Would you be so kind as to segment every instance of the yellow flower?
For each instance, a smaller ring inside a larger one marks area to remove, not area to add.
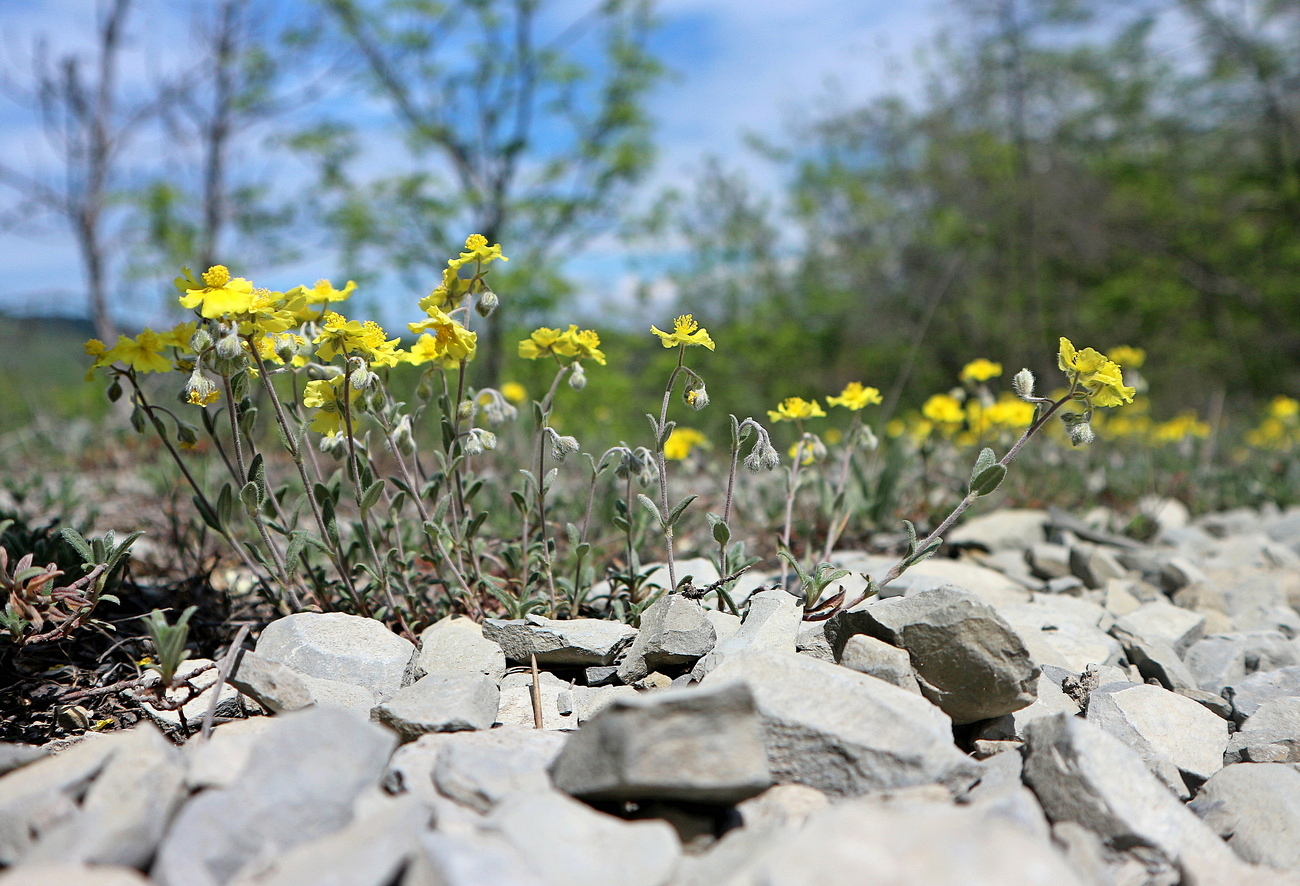
[[[197,324],[191,321],[178,324],[169,331],[159,334],[165,346],[176,348],[185,353],[191,353],[190,342],[194,335]]]
[[[1002,364],[983,358],[979,358],[964,365],[959,377],[961,381],[968,381],[977,383],[1001,376],[1003,372]]]
[[[509,259],[501,254],[501,245],[495,244],[489,246],[486,238],[480,234],[472,234],[465,240],[465,250],[457,259],[453,259],[448,262],[449,268],[458,269],[473,260],[481,265],[486,264],[494,260],[508,261]]]
[[[673,332],[669,333],[663,332],[652,325],[651,332],[659,336],[665,348],[690,345],[699,345],[714,351],[715,345],[707,331],[696,322],[691,314],[686,314],[675,317]]]
[[[134,339],[122,335],[112,350],[117,359],[140,372],[167,372],[173,369],[171,360],[161,353],[166,346],[162,336],[147,327]]]
[[[550,356],[575,356],[577,352],[575,343],[568,335],[557,329],[546,327],[540,327],[532,332],[528,338],[519,342],[518,353],[520,357],[534,360]]]
[[[187,290],[185,295],[180,297],[180,304],[187,309],[199,308],[202,316],[208,319],[215,319],[231,314],[245,313],[249,310],[253,297],[253,283],[243,278],[231,278],[226,266],[216,265],[202,275],[205,287]]]
[[[666,460],[684,460],[695,446],[708,446],[708,440],[702,433],[695,429],[676,427],[664,442],[663,453]]]
[[[807,401],[799,397],[791,397],[783,400],[778,406],[777,410],[768,410],[769,419],[774,422],[781,421],[795,421],[817,417],[824,417],[826,414],[815,400]]]
[[[956,424],[963,421],[964,415],[961,403],[953,396],[946,394],[937,394],[930,397],[922,406],[922,413],[925,418],[933,422],[941,424]]]
[[[476,356],[477,336],[441,310],[432,308],[427,319],[407,325],[412,333],[430,332],[434,340],[435,347],[430,358],[446,361],[456,365],[463,360],[471,360]]]
[[[1111,349],[1107,354],[1108,359],[1122,366],[1134,369],[1140,368],[1145,363],[1145,350],[1125,345],[1120,345]]]
[[[90,339],[84,344],[83,349],[86,354],[95,358],[93,364],[88,368],[84,378],[87,383],[93,381],[95,370],[111,364],[117,360],[117,353],[116,348],[110,349],[101,341],[97,339]]]
[[[998,426],[1010,429],[1018,429],[1028,427],[1033,421],[1036,411],[1035,406],[1020,399],[1013,395],[1004,395],[984,411],[983,418],[992,426]]]
[[[1102,407],[1118,406],[1132,401],[1136,392],[1134,388],[1124,385],[1121,367],[1092,348],[1077,351],[1068,339],[1061,337],[1058,358],[1058,365],[1071,381],[1085,390],[1089,402]]]
[[[1286,396],[1277,396],[1269,403],[1268,412],[1270,417],[1283,421],[1292,420],[1300,416],[1300,401]]]
[[[297,287],[305,297],[307,305],[317,305],[347,300],[355,289],[357,284],[350,279],[342,290],[335,289],[329,279],[318,279],[310,290],[305,287]]]
[[[345,422],[338,391],[344,386],[344,376],[337,376],[331,379],[310,381],[307,385],[303,397],[304,406],[318,410],[311,422],[311,429],[326,436],[336,436],[344,430]],[[348,386],[348,401],[354,400],[360,392]]]
[[[504,398],[514,404],[520,404],[527,400],[528,396],[527,391],[523,385],[517,382],[512,381],[501,384],[500,391]]]
[[[874,387],[864,387],[860,382],[850,382],[838,397],[826,397],[826,403],[831,406],[842,406],[854,411],[858,411],[868,405],[879,404],[883,401],[878,389]]]
[[[599,350],[600,340],[598,334],[593,330],[579,330],[576,325],[571,324],[564,336],[571,345],[578,359],[591,359],[601,365],[606,365],[606,356]]]

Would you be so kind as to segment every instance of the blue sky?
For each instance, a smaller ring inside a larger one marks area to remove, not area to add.
[[[915,51],[928,44],[940,23],[938,3],[929,0],[664,0],[657,6],[663,27],[654,45],[673,74],[652,96],[648,107],[657,123],[658,162],[644,193],[689,181],[708,155],[722,156],[729,166],[745,168],[762,187],[776,188],[773,170],[743,147],[746,131],[779,137],[786,122],[833,102],[855,103],[887,92],[916,93]],[[37,229],[0,233],[0,309],[31,313],[67,313],[83,302],[81,270],[66,229],[54,221]],[[94,29],[94,0],[32,0],[0,6],[0,61],[7,72],[21,76],[32,43],[44,34],[55,53],[87,44]],[[125,64],[124,82],[142,84],[157,76],[185,41],[184,3],[140,0],[131,27],[132,51]],[[624,304],[637,281],[623,254],[607,251],[575,259],[568,270],[579,283],[582,304],[592,307]],[[31,118],[0,96],[0,155],[18,167],[50,163],[43,136]],[[300,267],[276,269],[265,282],[278,287],[334,274],[328,252],[309,253]],[[149,321],[159,297],[134,298],[133,307],[122,312],[124,323]],[[0,191],[0,206],[12,205],[12,193]],[[382,115],[374,114],[374,125],[382,126]],[[406,294],[390,293],[389,302]]]

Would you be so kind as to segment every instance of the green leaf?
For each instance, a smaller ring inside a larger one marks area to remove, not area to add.
[[[1001,464],[995,463],[974,476],[971,485],[971,491],[980,496],[985,496],[995,491],[1004,479],[1007,473],[1007,467]]]
[[[291,533],[289,542],[286,548],[285,557],[285,565],[286,571],[291,573],[296,570],[298,559],[301,555],[307,543],[307,532],[303,530],[297,530]]]
[[[680,519],[685,510],[699,495],[692,494],[686,497],[673,508],[666,522],[667,527],[673,527]]]
[[[65,541],[77,551],[83,558],[83,565],[89,567],[95,566],[91,547],[80,533],[69,527],[65,527],[59,532]],[[13,521],[5,521],[6,526]],[[0,526],[0,532],[3,531],[4,526]]]
[[[240,493],[240,500],[244,505],[250,516],[256,518],[261,502],[257,485],[252,482],[248,482],[243,488]]]
[[[724,546],[730,541],[730,531],[728,525],[720,519],[713,523],[712,532],[713,539],[720,545]]]
[[[364,511],[374,507],[379,500],[384,488],[385,480],[381,478],[375,481],[368,487],[364,491],[360,498],[360,506]]]
[[[658,507],[649,497],[642,493],[637,493],[637,500],[648,512],[652,514],[661,527],[665,526],[662,516]]]
[[[253,483],[257,488],[259,496],[259,502],[265,500],[266,496],[265,463],[262,452],[255,455],[250,464],[248,472],[247,481]]]
[[[909,520],[903,520],[908,536],[908,542],[905,556],[910,556],[915,553],[918,539],[917,531],[915,525]]]
[[[234,512],[233,508],[234,502],[233,487],[228,483],[224,483],[218,495],[217,508],[219,523],[222,527],[230,527],[233,521]]]

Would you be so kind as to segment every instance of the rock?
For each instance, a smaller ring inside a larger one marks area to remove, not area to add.
[[[417,676],[414,664],[416,649],[410,641],[398,636],[377,620],[340,613],[320,613],[304,612],[277,619],[264,628],[255,647],[259,656],[284,665],[304,676],[340,682],[369,690],[378,701],[386,701]]]
[[[738,615],[713,609],[705,609],[706,617],[715,630],[715,644],[732,636],[741,628],[742,620]]]
[[[632,686],[638,690],[645,691],[662,690],[672,688],[675,680],[662,673],[655,671],[635,682]],[[686,679],[691,679],[688,674]]]
[[[1241,731],[1231,737],[1225,759],[1229,762],[1278,763],[1300,763],[1300,697],[1281,697],[1264,703],[1241,725]]]
[[[321,678],[300,674],[299,678],[310,690],[313,705],[341,708],[368,716],[370,711],[379,701],[378,695],[371,688],[341,681]]]
[[[896,580],[881,590],[880,597],[911,596],[946,586],[956,586],[974,594],[989,605],[996,608],[1029,600],[1030,594],[1028,590],[999,572],[968,561],[931,558],[909,569]],[[892,566],[892,560],[885,568]]]
[[[889,886],[916,886],[960,883],[964,886],[1029,886],[1035,884],[1082,886],[1063,858],[1047,840],[1030,835],[1015,824],[982,809],[925,801],[877,802],[866,798],[836,804],[812,815],[800,831],[769,840],[727,882],[729,886],[820,886],[855,883]]]
[[[1210,828],[1225,839],[1230,847],[1245,861],[1300,872],[1300,842],[1295,838],[1300,831],[1300,774],[1293,767],[1281,764],[1230,764],[1207,781],[1190,807],[1201,816]]]
[[[269,862],[264,869],[236,881],[239,886],[325,886],[332,884],[351,886],[388,886],[395,883],[408,862],[418,851],[418,839],[430,823],[431,811],[414,797],[403,796],[395,798],[383,798],[369,814],[361,815],[336,832],[296,846]]]
[[[1247,674],[1259,671],[1268,671],[1300,664],[1297,658],[1297,647],[1281,631],[1249,631],[1234,636],[1239,637],[1244,645],[1244,662]]]
[[[908,652],[924,696],[948,714],[957,725],[995,717],[1026,707],[1033,702],[1038,671],[1019,636],[999,614],[972,593],[953,587],[944,587],[900,599],[886,599],[859,607],[863,611],[865,632]]]
[[[877,678],[919,695],[921,690],[907,652],[869,635],[860,634],[850,637],[844,646],[840,661],[842,666]]]
[[[150,881],[136,869],[122,866],[102,865],[89,865],[72,862],[50,862],[27,865],[0,872],[0,886],[61,886],[66,883],[78,886],[149,886]]]
[[[641,615],[640,629],[618,669],[619,679],[627,685],[643,678],[652,671],[662,668],[694,663],[714,648],[716,636],[714,627],[700,603],[679,594],[665,594],[650,605]]]
[[[738,804],[736,810],[745,828],[760,828],[775,827],[795,829],[801,828],[810,815],[830,805],[830,798],[825,794],[808,786],[796,784],[784,784],[771,787],[759,794]]]
[[[62,861],[144,868],[155,853],[173,813],[185,797],[185,765],[180,750],[148,723],[110,737],[115,746],[104,766],[81,798],[75,813],[42,831],[23,861],[42,862]]]
[[[508,842],[542,883],[570,886],[662,886],[673,876],[681,855],[678,839],[672,827],[661,821],[626,822],[597,811],[556,791],[513,795],[490,815],[490,824]]]
[[[1170,532],[1186,528],[1190,522],[1190,513],[1186,505],[1178,499],[1153,495],[1145,495],[1138,499],[1136,506],[1138,511],[1156,524],[1157,534]]]
[[[1144,639],[1160,641],[1170,646],[1180,655],[1186,653],[1189,647],[1203,636],[1206,620],[1204,615],[1174,605],[1166,601],[1158,601],[1146,604],[1117,620],[1115,625],[1120,629]]]
[[[539,665],[556,666],[587,666],[612,664],[619,653],[631,644],[637,633],[636,629],[621,622],[589,618],[555,620],[531,614],[523,620],[486,619],[483,624],[483,636],[501,646],[507,659],[527,665],[534,654]]]
[[[1177,693],[1200,704],[1220,719],[1231,722],[1232,718],[1232,708],[1230,703],[1220,695],[1202,690],[1194,689],[1178,689]]]
[[[1224,688],[1222,694],[1233,704],[1234,720],[1239,726],[1265,703],[1279,698],[1300,696],[1300,665],[1250,675]]]
[[[1026,553],[1027,561],[1032,570],[1034,575],[1044,580],[1060,578],[1071,575],[1070,562],[1070,550],[1068,546],[1046,542],[1037,542],[1030,547]]]
[[[457,733],[441,743],[430,771],[434,786],[445,796],[481,813],[488,813],[505,798],[515,793],[549,790],[552,786],[549,770],[565,744],[565,737],[554,732],[516,727],[503,727],[485,732]]]
[[[88,786],[117,751],[125,733],[113,736],[89,735],[63,752],[42,758],[0,778],[0,864],[11,865],[19,861],[44,832],[75,816],[78,810],[78,802]]]
[[[588,721],[617,698],[638,697],[638,692],[634,687],[621,685],[617,686],[592,687],[576,686],[569,690],[560,692],[557,698],[557,709],[560,715],[573,715],[579,724]]]
[[[403,886],[504,886],[552,886],[552,881],[544,881],[506,840],[498,835],[472,830],[462,834],[446,834],[439,820],[439,831],[421,834],[418,850],[401,882]]]
[[[635,698],[618,698],[570,737],[554,765],[553,780],[558,789],[587,800],[664,800],[730,805],[757,794],[773,784],[764,749],[763,731],[750,690],[742,681],[659,692]]]
[[[990,553],[971,552],[966,556],[971,560],[983,566],[993,569],[1027,590],[1038,591],[1044,587],[1044,582],[1034,574],[1026,560],[1026,551],[1008,549]]]
[[[273,721],[270,717],[260,716],[222,724],[214,728],[208,740],[192,738],[181,749],[187,758],[186,783],[190,791],[229,786],[246,764],[253,747]]]
[[[804,623],[796,637],[795,647],[797,652],[831,663],[835,662],[834,651],[826,635],[826,625],[824,621],[820,622]]]
[[[210,659],[188,659],[177,668],[177,677],[186,678],[201,692],[177,710],[165,710],[156,708],[146,702],[142,706],[148,717],[165,730],[175,731],[180,729],[183,721],[191,731],[202,721],[210,707],[218,676],[218,671],[214,667],[196,674],[199,669],[214,664]],[[215,715],[224,718],[240,717],[243,712],[239,691],[224,681],[220,689]],[[187,691],[180,687],[166,690],[165,697],[171,701],[176,701]],[[158,681],[157,672],[149,672],[148,677],[154,678],[145,685],[155,685]]]
[[[389,700],[378,705],[371,711],[371,718],[395,730],[404,741],[409,741],[429,732],[450,732],[491,728],[497,717],[500,695],[500,690],[491,678],[477,671],[448,675],[430,674],[402,689]]]
[[[613,665],[595,666],[586,668],[584,674],[588,688],[609,685],[618,685],[619,681],[617,676],[618,667]]]
[[[45,749],[39,746],[19,743],[12,743],[0,742],[0,777],[40,759],[50,753]]]
[[[1164,783],[1150,772],[1142,758],[1115,736],[1079,718],[1059,715],[1034,721],[1027,728],[1024,778],[1054,825],[1064,821],[1078,822],[1111,846],[1147,846],[1180,867],[1196,882],[1213,883],[1240,882],[1245,871],[1226,845],[1170,792]]]
[[[497,717],[497,725],[511,725],[533,727],[535,722],[533,705],[532,678],[531,673],[512,673],[505,676],[502,681]],[[548,671],[538,673],[544,729],[572,730],[578,726],[577,716],[561,715],[559,711],[559,694],[568,691],[573,687]]]
[[[704,679],[705,686],[742,679],[752,691],[762,723],[769,766],[777,782],[804,784],[835,797],[854,796],[876,790],[937,782],[958,793],[978,779],[979,767],[952,744],[950,718],[925,699],[874,678],[796,653],[750,652],[728,657]]]
[[[1227,723],[1194,701],[1156,686],[1119,684],[1095,690],[1089,697],[1087,720],[1115,736],[1139,754],[1149,767],[1179,796],[1185,799],[1190,796],[1187,784],[1198,785],[1222,768],[1224,751],[1228,740]]]
[[[1195,677],[1171,646],[1161,641],[1146,638],[1125,630],[1117,624],[1110,631],[1120,641],[1129,659],[1144,679],[1155,679],[1165,688],[1176,691],[1199,688]]]
[[[798,635],[802,626],[803,609],[798,599],[780,588],[753,593],[749,600],[749,608],[740,628],[734,635],[718,643],[711,652],[701,659],[692,670],[691,675],[698,682],[727,656],[753,651],[794,652]]]
[[[1044,538],[1044,528],[1048,518],[1045,511],[1024,509],[1000,508],[1000,509],[968,519],[949,534],[947,540],[950,544],[976,546],[989,551],[1010,550],[1023,550]]]
[[[1023,740],[1025,726],[1033,720],[1059,713],[1071,715],[1079,713],[1081,707],[1046,675],[1040,675],[1036,684],[1037,698],[1033,703],[1022,709],[982,723],[975,733],[977,739],[987,741]]]
[[[311,689],[293,670],[282,664],[263,657],[252,651],[245,650],[239,656],[235,669],[228,679],[230,685],[251,698],[268,711],[274,713],[301,708],[313,703]]]
[[[151,875],[162,886],[219,886],[263,868],[266,863],[297,845],[339,830],[353,818],[353,803],[362,791],[375,786],[398,739],[390,732],[345,710],[315,706],[279,715],[250,751],[248,763],[228,787],[204,791],[190,800],[174,818],[153,865]]]
[[[1079,543],[1071,547],[1070,556],[1071,571],[1089,588],[1096,589],[1104,588],[1111,579],[1124,579],[1128,573],[1115,554],[1110,549],[1101,546]]]
[[[416,664],[427,674],[481,673],[498,682],[504,675],[506,670],[505,654],[500,646],[484,636],[483,628],[472,620],[461,616],[447,616],[421,631]]]
[[[1200,689],[1219,694],[1225,686],[1238,681],[1246,676],[1245,659],[1245,644],[1241,639],[1241,635],[1227,634],[1215,634],[1203,638],[1190,645],[1184,657],[1184,662],[1192,673]]]
[[[1039,595],[1034,601],[999,607],[998,612],[1023,640],[1033,659],[1039,665],[1056,664],[1076,673],[1081,673],[1089,664],[1110,665],[1118,663],[1123,653],[1120,643],[1107,633],[1109,614],[1102,607],[1084,600],[1068,597]]]

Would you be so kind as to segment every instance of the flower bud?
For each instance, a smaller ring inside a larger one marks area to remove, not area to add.
[[[201,354],[209,348],[212,344],[212,336],[205,328],[198,328],[191,337],[189,345],[191,350],[197,354]]]
[[[566,435],[561,435],[552,428],[548,427],[546,431],[551,441],[551,457],[562,463],[569,454],[578,452],[580,448],[579,444],[575,437]]]
[[[416,447],[409,415],[402,415],[394,428],[393,435],[394,443],[399,452],[409,456],[415,452]]]
[[[475,309],[478,314],[485,318],[489,316],[495,311],[499,304],[499,298],[491,289],[485,287],[479,294],[475,305]]]
[[[182,449],[193,449],[197,445],[198,439],[196,429],[192,426],[180,421],[177,425],[177,440]]]
[[[705,386],[702,382],[698,382],[697,386],[692,387],[689,383],[684,393],[683,398],[688,406],[697,411],[701,410],[709,405],[709,397]]]
[[[1023,368],[1012,378],[1012,387],[1016,395],[1025,400],[1030,400],[1034,398],[1035,378],[1032,372],[1027,368]]]
[[[1094,441],[1095,435],[1088,422],[1078,422],[1080,423],[1068,425],[1069,436],[1072,444],[1076,446],[1089,444]]]
[[[183,391],[184,400],[191,405],[206,406],[216,401],[219,395],[216,385],[196,368],[188,379]]]
[[[236,332],[233,330],[219,339],[216,346],[216,350],[219,357],[228,361],[238,360],[243,354],[243,343]]]
[[[576,391],[581,391],[587,386],[587,379],[585,371],[580,362],[575,362],[572,366],[569,376],[568,383],[571,388]]]
[[[458,405],[457,410],[457,415],[460,420],[465,421],[471,420],[475,415],[477,410],[473,400],[466,399],[461,401]]]
[[[371,387],[377,380],[377,375],[363,364],[361,368],[353,370],[350,376],[349,383],[352,388],[359,391],[365,390]]]
[[[479,455],[485,451],[495,449],[497,441],[496,435],[490,431],[478,428],[473,428],[466,435],[463,447],[467,455]]]

